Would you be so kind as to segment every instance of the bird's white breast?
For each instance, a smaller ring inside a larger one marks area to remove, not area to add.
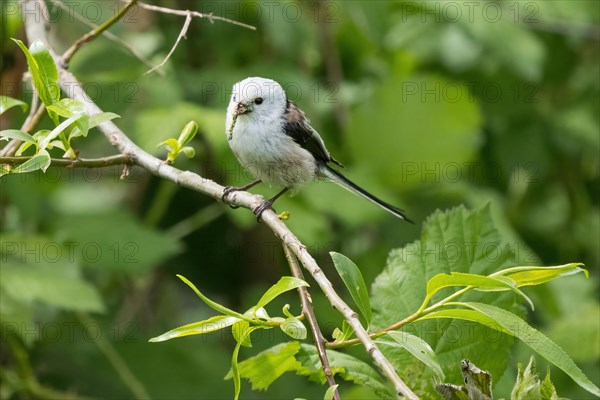
[[[317,168],[314,157],[307,151],[301,147],[289,136],[283,131],[283,119],[271,119],[281,123],[270,123],[252,118],[248,115],[242,114],[236,118],[229,142],[230,147],[244,168],[251,172],[255,177],[271,185],[282,187],[297,188],[302,185],[316,179]],[[228,112],[228,130],[234,120]]]

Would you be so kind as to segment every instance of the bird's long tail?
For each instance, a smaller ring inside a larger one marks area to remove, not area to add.
[[[404,211],[378,198],[365,190],[351,181],[338,171],[326,165],[321,165],[320,172],[326,177],[351,192],[367,199],[395,216],[408,222],[413,223],[405,214]]]

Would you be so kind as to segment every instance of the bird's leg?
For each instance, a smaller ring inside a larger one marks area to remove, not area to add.
[[[257,221],[261,222],[260,221],[261,216],[263,212],[267,209],[272,209],[272,206],[275,201],[282,195],[287,192],[290,188],[286,187],[272,198],[263,202],[259,206],[254,209],[253,210],[257,218]]]
[[[227,196],[236,191],[244,191],[248,189],[253,187],[262,182],[259,178],[258,180],[251,182],[246,185],[238,187],[234,186],[226,186],[223,192],[221,199],[222,202],[225,202]],[[239,208],[236,206],[230,205],[231,208]]]

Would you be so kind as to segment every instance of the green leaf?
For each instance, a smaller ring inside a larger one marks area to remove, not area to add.
[[[43,149],[40,153],[34,156],[22,164],[18,166],[11,170],[11,174],[23,173],[27,173],[39,170],[45,172],[51,163],[51,159],[48,153]]]
[[[291,317],[286,319],[280,326],[281,330],[286,334],[294,339],[298,340],[302,340],[306,339],[307,335],[307,330],[303,323],[295,317]]]
[[[204,334],[220,330],[232,325],[238,321],[238,318],[221,315],[218,315],[205,320],[189,324],[176,328],[156,337],[149,339],[149,342],[160,342],[191,335],[197,335]]]
[[[236,318],[237,322],[232,325],[232,334],[236,342],[242,342],[241,345],[245,347],[252,347],[251,341],[249,336],[245,334],[250,326],[250,324],[248,321],[240,320]],[[234,318],[233,316],[229,318]]]
[[[187,157],[191,159],[192,158],[195,156],[195,150],[193,147],[189,146],[186,146],[181,149],[181,150],[186,156]]]
[[[34,138],[32,136],[25,132],[20,130],[13,129],[10,129],[6,130],[0,131],[0,137],[8,139],[15,139],[34,144],[36,143]]]
[[[41,41],[37,41],[33,42],[28,50],[21,40],[12,39],[22,50],[26,57],[34,86],[40,98],[45,105],[49,106],[56,102],[60,99],[60,89],[58,83],[58,72],[55,64],[48,50]]]
[[[304,376],[323,385],[326,381],[317,352],[314,345],[304,345],[294,341],[274,346],[240,363],[239,368],[240,376],[250,381],[253,390],[265,390],[277,379],[286,372],[293,371],[298,375]],[[396,398],[392,389],[382,383],[380,375],[368,364],[350,355],[332,350],[327,350],[332,372],[347,381],[353,382],[361,386],[366,386],[383,398]],[[230,380],[233,376],[231,371],[225,378]]]
[[[264,351],[238,364],[240,376],[249,380],[252,386],[252,390],[265,390],[276,380],[287,371],[295,371],[301,367],[301,363],[296,360],[294,356],[300,349],[300,343],[295,341],[279,344]],[[233,376],[231,370],[224,379],[231,379]]]
[[[337,383],[336,385],[330,386],[327,390],[324,396],[324,400],[333,400],[335,392],[337,389],[339,385]]]
[[[2,114],[9,109],[14,107],[19,105],[24,113],[28,109],[28,104],[20,100],[9,97],[8,96],[0,95],[0,115]]]
[[[234,400],[238,400],[241,388],[241,382],[239,369],[238,364],[238,357],[239,351],[241,346],[254,330],[261,328],[254,325],[254,327],[250,327],[244,332],[242,334],[240,339],[237,343],[235,347],[232,355],[231,372],[234,382]]]
[[[511,398],[516,400],[525,399],[554,400],[559,400],[555,389],[550,379],[550,374],[549,369],[543,382],[540,380],[536,372],[535,357],[531,356],[529,363],[524,370],[521,363],[518,364],[518,373],[516,382],[511,393]]]
[[[330,252],[333,261],[336,269],[349,291],[353,299],[366,321],[367,325],[370,324],[372,316],[371,306],[368,291],[360,270],[355,263],[345,256],[339,253],[334,252]]]
[[[515,267],[500,271],[495,275],[508,277],[516,283],[518,287],[536,285],[542,284],[558,278],[583,272],[588,279],[588,271],[580,267],[585,264],[579,263],[571,263],[563,265],[549,267],[531,266]]]
[[[338,342],[344,341],[350,338],[354,332],[354,330],[350,324],[345,320],[343,320],[342,323],[342,329],[336,328],[332,334],[332,337],[336,340],[334,341]]]
[[[293,277],[288,276],[284,276],[275,284],[268,289],[259,300],[254,307],[257,309],[265,306],[277,297],[283,293],[296,288],[301,287],[309,287],[308,283],[300,279]]]
[[[178,140],[180,146],[182,147],[184,146],[192,140],[195,136],[198,130],[198,124],[194,121],[189,121],[184,128],[180,134]]]
[[[58,115],[63,117],[68,118],[78,115],[86,115],[86,110],[85,105],[81,102],[68,98],[64,98],[48,106],[47,105],[47,109],[53,111]]]
[[[252,322],[252,319],[245,316],[235,311],[231,310],[226,307],[219,304],[211,300],[200,292],[195,285],[182,275],[177,274],[176,276],[179,278],[191,288],[203,302],[205,302],[208,306],[221,313],[233,317],[235,317],[241,320]]]
[[[418,310],[427,294],[427,282],[437,274],[466,273],[486,276],[513,265],[517,265],[520,261],[512,250],[514,239],[502,237],[493,224],[491,209],[487,206],[477,210],[469,211],[462,207],[443,212],[439,210],[430,216],[424,224],[421,239],[391,252],[385,268],[375,280],[370,291],[373,314],[371,331],[383,329],[411,315]],[[457,360],[469,358],[479,365],[484,365],[493,376],[502,376],[507,365],[508,351],[514,343],[514,339],[501,335],[487,327],[461,320],[424,320],[406,325],[405,331],[425,340],[434,351],[448,382],[459,382],[463,379],[456,365]],[[434,388],[428,377],[432,373],[421,363],[415,363],[412,355],[398,349],[387,347],[382,350],[406,380],[409,387],[418,388],[424,384],[421,394],[433,392]],[[484,292],[472,290],[460,296],[460,300],[484,302],[523,313],[514,292]],[[434,303],[461,289],[451,287],[432,296]],[[499,337],[491,342],[489,337]]]
[[[427,284],[427,294],[422,307],[426,306],[433,295],[443,288],[459,286],[473,286],[476,290],[485,291],[502,291],[509,290],[513,291],[525,299],[533,310],[534,306],[530,298],[517,288],[516,283],[509,278],[505,277],[502,279],[489,276],[456,272],[452,272],[449,274],[440,274],[436,275],[429,280]]]
[[[76,115],[67,119],[61,123],[55,128],[46,136],[38,140],[38,149],[45,149],[50,142],[58,136],[66,129],[72,124],[79,120],[83,115]]]
[[[401,347],[409,352],[433,371],[435,376],[438,381],[443,381],[445,377],[444,373],[434,352],[428,344],[422,339],[418,337],[402,331],[389,331],[386,335],[394,341],[384,340],[377,341],[386,345]]]
[[[178,142],[175,138],[170,138],[158,144],[157,147],[161,147],[161,146],[166,148],[168,152],[173,153],[177,153],[180,151],[180,147]]]
[[[116,118],[120,118],[120,115],[110,112],[102,112],[104,113],[97,114],[89,117],[89,129],[91,129],[105,122]]]
[[[480,323],[488,327],[518,338],[550,362],[562,370],[584,389],[596,396],[600,396],[600,389],[589,380],[567,354],[561,348],[540,332],[533,328],[517,316],[503,309],[483,303],[452,303],[452,304],[466,307],[471,310],[457,309],[439,311],[426,316],[420,319],[443,318],[457,318]]]
[[[333,373],[345,380],[370,389],[377,395],[382,398],[396,398],[397,396],[387,384],[383,382],[378,372],[367,363],[355,357],[348,354],[333,350],[327,350],[327,354],[331,367]],[[310,380],[316,381],[322,384],[326,382],[325,376],[320,363],[318,354],[314,345],[301,344],[301,350],[296,354],[296,359],[302,363],[302,367],[295,372],[299,375],[308,376]]]

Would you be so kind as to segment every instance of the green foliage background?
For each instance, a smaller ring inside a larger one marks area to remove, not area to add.
[[[599,207],[600,121],[599,4],[595,1],[415,2],[393,1],[257,2],[180,1],[160,2],[169,7],[210,12],[257,26],[256,32],[224,23],[196,20],[161,74],[143,75],[149,68],[116,44],[102,37],[83,48],[70,65],[101,109],[121,114],[119,125],[143,149],[165,156],[156,144],[175,135],[192,119],[199,123],[195,159],[178,159],[176,165],[230,185],[243,184],[251,178],[235,162],[224,135],[224,115],[231,84],[248,76],[264,76],[279,80],[308,115],[336,158],[348,166],[347,176],[389,201],[403,206],[416,225],[404,224],[332,184],[319,183],[278,201],[278,209],[291,211],[290,227],[307,245],[330,277],[337,276],[327,253],[337,250],[356,262],[374,293],[374,308],[390,300],[375,279],[384,269],[389,251],[419,239],[421,224],[433,211],[462,204],[475,209],[489,203],[495,222],[516,259],[526,264],[555,265],[573,261],[586,263],[591,280],[566,279],[528,290],[537,306],[529,321],[565,349],[597,385],[600,381],[600,345],[598,287],[600,227]],[[2,341],[0,398],[10,398],[15,382],[39,381],[44,387],[30,390],[39,397],[49,397],[45,390],[103,398],[131,397],[130,391],[102,351],[102,339],[112,343],[150,396],[157,398],[230,398],[231,384],[224,380],[235,341],[225,333],[148,345],[147,339],[177,326],[209,317],[213,313],[174,277],[178,272],[199,285],[205,294],[232,309],[245,310],[288,270],[278,240],[247,211],[235,210],[137,171],[121,183],[118,167],[95,171],[50,168],[47,173],[4,177],[0,185],[2,249],[1,292]],[[180,30],[184,19],[138,10],[112,29],[156,64],[167,54]],[[31,89],[18,83],[26,68],[21,52],[8,38],[24,36],[12,2],[2,2],[2,94],[29,100]],[[262,394],[243,387],[243,398],[322,397],[323,387],[287,373]],[[50,16],[52,41],[60,52],[88,29],[54,7]],[[495,377],[498,395],[509,396],[519,362],[526,363],[531,351],[517,344],[507,359],[507,372]],[[113,15],[116,2],[83,0],[73,7],[97,23]],[[310,290],[325,334],[329,337],[341,319],[316,289]],[[90,158],[114,153],[103,136],[94,132],[78,143],[82,156]],[[584,398],[588,396],[560,371],[551,372],[560,397]],[[253,350],[242,349],[242,359],[286,339],[271,331],[254,340]],[[2,120],[2,128],[19,127],[25,116],[16,108]],[[342,383],[343,397],[365,398],[367,390]],[[278,301],[299,313],[299,302],[292,292]],[[398,251],[394,251],[385,273],[393,269]],[[277,189],[265,187],[255,191],[270,196]],[[475,362],[482,369],[505,369]],[[456,354],[457,369],[460,358],[477,355]],[[546,370],[540,358],[537,370]]]

